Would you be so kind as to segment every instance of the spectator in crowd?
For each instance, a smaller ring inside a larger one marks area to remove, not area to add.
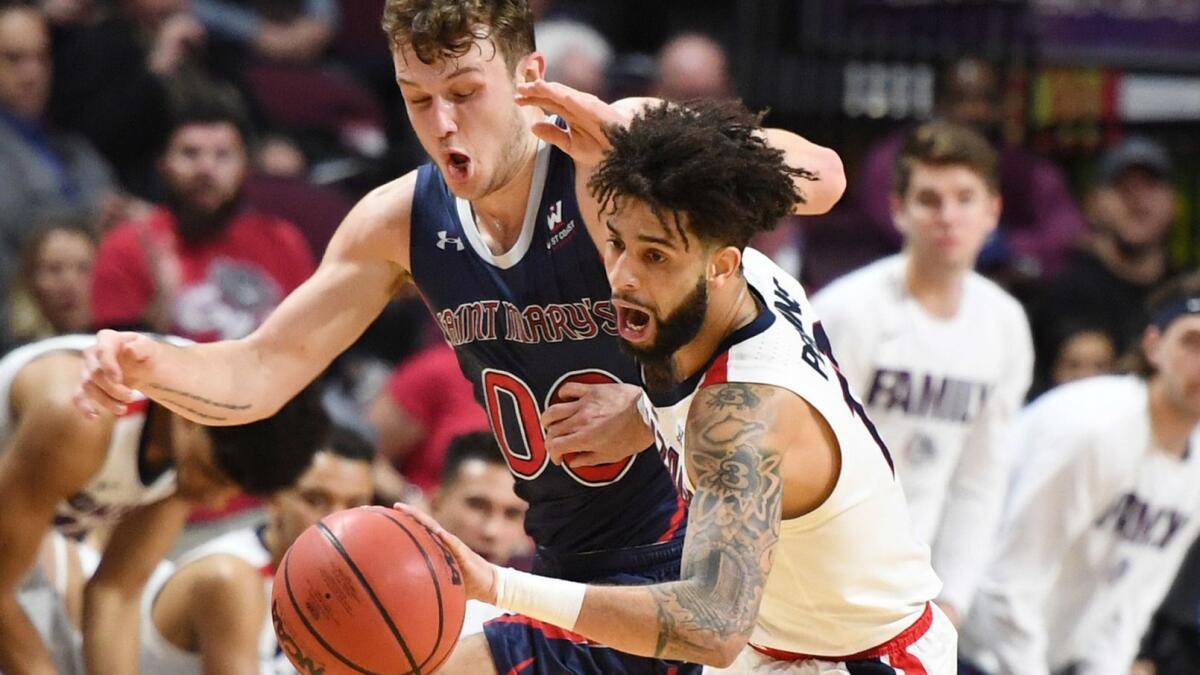
[[[1099,167],[1099,183],[1085,201],[1092,228],[1084,248],[1073,256],[1064,272],[1030,299],[1031,313],[1039,353],[1049,358],[1059,350],[1054,341],[1064,323],[1087,322],[1102,329],[1114,339],[1117,352],[1122,354],[1134,344],[1145,320],[1142,309],[1149,294],[1166,280],[1170,272],[1167,239],[1177,207],[1177,198],[1171,182],[1173,166],[1166,149],[1151,139],[1131,136],[1102,155]]]
[[[1115,372],[1118,355],[1114,340],[1104,328],[1085,321],[1060,321],[1056,328],[1060,332],[1045,343],[1052,346],[1048,356],[1036,370],[1034,395],[1039,394],[1050,388],[1080,379]]]
[[[9,291],[10,327],[14,342],[19,344],[61,334],[85,332],[91,329],[89,281],[96,250],[95,238],[91,228],[77,223],[61,222],[42,227],[30,236],[23,247]]]
[[[324,53],[336,31],[339,12],[337,0],[191,0],[193,11],[208,30],[221,38],[244,46],[261,59],[282,63],[307,64],[317,61]]]
[[[270,615],[271,587],[275,571],[289,547],[309,527],[325,516],[342,510],[370,504],[373,492],[371,467],[374,451],[368,442],[352,432],[336,428],[295,483],[272,495],[266,509],[266,522],[225,533],[182,555],[175,568],[150,581],[142,605],[142,625],[148,628],[142,640],[141,672],[177,675],[273,673],[292,672],[275,638]]]
[[[1084,231],[1084,221],[1059,167],[1020,146],[1003,143],[1001,137],[1002,108],[1000,78],[995,65],[972,58],[953,62],[940,78],[937,114],[944,119],[973,126],[999,146],[1000,189],[1004,207],[1000,225],[981,254],[979,266],[989,270],[1010,269],[1026,277],[1052,276],[1062,268],[1072,247]],[[887,190],[896,159],[908,130],[900,130],[877,143],[866,155],[852,192],[862,216],[872,227],[873,234],[894,246],[900,243],[901,236],[892,222]]]
[[[0,560],[0,670],[11,675],[56,672],[53,657],[17,601],[18,588],[27,592],[47,583],[45,575],[30,571],[44,536],[53,527],[68,535],[80,535],[96,527],[113,526],[102,562],[84,590],[82,645],[87,673],[137,672],[138,598],[154,566],[166,554],[195,504],[220,504],[242,488],[261,495],[293,482],[309,463],[322,432],[323,418],[314,393],[301,394],[273,417],[249,425],[205,428],[139,396],[118,416],[105,413],[86,420],[70,402],[83,361],[80,351],[95,342],[94,336],[62,336],[21,347],[0,361],[0,439],[6,449],[0,456],[0,541],[5,542]]]
[[[1128,674],[1145,631],[1200,526],[1200,390],[1200,275],[1192,274],[1165,285],[1149,302],[1150,325],[1143,331],[1138,372],[1129,375],[1096,377],[1059,387],[1030,404],[1017,418],[1009,450],[1017,464],[1002,529],[990,567],[961,634],[961,654],[983,673],[1033,675],[1063,672]]]
[[[248,163],[248,130],[234,98],[220,89],[181,105],[159,168],[168,199],[145,218],[120,224],[102,239],[91,286],[95,324],[102,327],[138,326],[204,341],[241,337],[250,333],[290,291],[310,275],[314,267],[313,256],[299,231],[293,224],[246,207],[242,198]]]
[[[659,52],[658,76],[655,88],[658,96],[665,99],[682,101],[697,98],[727,98],[734,94],[729,74],[728,58],[724,48],[715,39],[699,33],[685,33],[677,36],[665,44]]]
[[[980,249],[999,221],[1001,207],[996,153],[984,137],[965,126],[932,121],[911,132],[896,161],[891,201],[893,218],[904,237],[904,252],[874,263],[831,284],[812,300],[841,368],[891,451],[918,536],[933,547],[933,567],[944,583],[939,604],[956,625],[966,613],[988,559],[988,533],[997,528],[1002,510],[1008,463],[1001,440],[1023,402],[1032,377],[1033,355],[1029,326],[1021,305],[995,284],[973,271]]]
[[[0,288],[6,288],[23,242],[39,224],[55,218],[73,217],[96,221],[113,194],[113,182],[108,166],[84,140],[51,130],[44,119],[51,83],[50,41],[45,19],[38,8],[14,3],[0,4],[0,176]],[[0,316],[7,316],[7,310],[0,305]]]
[[[609,43],[598,31],[584,23],[568,19],[554,19],[535,24],[535,37],[538,50],[545,56],[547,64],[545,79],[565,84],[575,89],[593,94],[607,100],[607,71],[614,58],[613,50]]]
[[[437,486],[448,445],[455,436],[472,431],[485,431],[489,429],[487,416],[482,407],[475,401],[471,384],[463,375],[453,350],[442,341],[398,364],[368,410],[368,420],[375,432],[377,448],[382,456],[390,460],[403,476],[423,490],[429,491]]]
[[[514,478],[494,437],[490,432],[481,431],[457,436],[449,444],[440,484],[431,501],[431,514],[447,530],[484,558],[497,565],[513,565],[513,559],[530,553],[529,539],[523,529],[527,503],[516,495]],[[469,600],[463,632],[463,636],[481,632],[483,623],[501,615],[501,610],[476,600]]]
[[[54,61],[56,76],[52,90],[51,115],[60,126],[76,131],[88,138],[115,169],[122,185],[145,200],[157,197],[155,165],[171,129],[170,105],[174,91],[207,77],[209,65],[205,28],[187,11],[187,0],[120,0],[99,20],[60,28],[55,34]]]

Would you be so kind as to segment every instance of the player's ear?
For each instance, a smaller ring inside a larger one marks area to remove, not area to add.
[[[737,275],[741,268],[742,252],[737,246],[723,246],[716,249],[710,256],[707,273],[707,280],[718,284],[723,284]]]
[[[1162,370],[1161,358],[1159,353],[1162,340],[1162,331],[1156,326],[1151,325],[1147,327],[1143,333],[1141,340],[1141,347],[1147,361],[1157,372]]]
[[[903,234],[907,234],[907,221],[903,215],[903,204],[904,200],[903,195],[901,195],[893,191],[889,193],[889,202],[890,214],[895,227]]]
[[[546,68],[545,57],[539,52],[534,51],[522,58],[517,68],[516,79],[518,83],[524,83],[544,79]]]

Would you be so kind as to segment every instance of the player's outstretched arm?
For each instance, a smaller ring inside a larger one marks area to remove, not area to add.
[[[0,449],[0,672],[16,675],[52,674],[56,672],[50,653],[17,600],[18,589],[34,562],[40,543],[50,528],[57,505],[63,499],[78,492],[103,461],[111,424],[88,424],[73,410],[70,401],[79,365],[77,358],[65,354],[45,357],[26,366],[17,376],[5,405],[11,405],[17,422],[6,447]]]
[[[138,672],[140,601],[143,589],[157,564],[165,557],[182,529],[193,505],[180,497],[174,496],[135,510],[122,519],[115,529],[95,574],[85,585],[82,629],[85,668],[88,675],[122,675]]]
[[[592,586],[531,575],[490,565],[425,515],[405,509],[428,524],[457,556],[463,570],[467,595],[576,632],[588,638],[632,654],[726,666],[744,649],[755,621],[778,537],[782,510],[781,446],[771,432],[782,399],[771,386],[727,384],[702,389],[692,404],[688,428],[688,462],[697,487],[689,510],[689,523],[679,581],[648,586]]]
[[[136,389],[185,418],[208,425],[245,424],[272,415],[313,379],[377,317],[406,276],[408,261],[408,226],[415,172],[371,192],[350,212],[331,241],[323,261],[312,277],[290,294],[254,333],[243,339],[180,348],[139,334],[101,331],[96,346],[87,351],[83,379],[75,398],[78,408],[93,417],[106,410],[119,415]]]

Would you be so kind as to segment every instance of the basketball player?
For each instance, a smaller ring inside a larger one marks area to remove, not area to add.
[[[306,383],[359,335],[411,273],[488,413],[522,498],[530,504],[525,527],[538,546],[536,568],[545,574],[572,579],[638,578],[648,582],[677,577],[685,514],[667,474],[653,455],[635,454],[652,441],[634,406],[637,377],[634,361],[618,349],[616,318],[594,239],[604,239],[604,229],[584,185],[600,155],[578,154],[567,132],[539,109],[548,91],[571,102],[599,100],[541,80],[545,66],[533,43],[532,18],[526,0],[387,0],[384,21],[392,46],[397,78],[413,128],[433,162],[369,193],[343,221],[314,277],[294,292],[255,333],[242,340],[175,349],[130,333],[102,332],[78,398],[82,409],[123,410],[133,386],[180,413],[211,424],[230,424],[265,416]],[[445,672],[484,675],[534,663],[537,672],[664,672],[675,665],[626,656],[569,639],[556,629],[548,637],[536,622],[489,623],[484,636],[468,637],[445,667]],[[788,164],[809,170],[797,178],[807,198],[797,212],[823,212],[839,198],[845,182],[837,154],[784,131],[767,131],[770,142],[785,151]],[[645,102],[634,100],[603,108],[617,124]]]
[[[1200,275],[1193,274],[1169,283],[1149,301],[1151,323],[1141,338],[1142,363],[1137,374],[1097,377],[1061,386],[1040,397],[1016,419],[1011,446],[1020,461],[995,554],[963,628],[963,657],[986,673],[1016,675],[1129,673],[1141,638],[1200,527],[1200,311]]]
[[[142,604],[142,672],[178,675],[217,673],[224,675],[252,675],[295,672],[278,647],[269,612],[273,574],[288,548],[302,532],[325,516],[341,510],[370,504],[373,491],[372,473],[373,447],[353,433],[336,429],[295,484],[274,494],[267,503],[267,523],[229,532],[199,546],[181,557],[173,573],[150,580]]]
[[[753,234],[769,229],[797,200],[793,169],[761,138],[755,117],[735,103],[695,103],[686,107],[661,104],[642,113],[625,129],[611,130],[612,149],[589,183],[602,204],[609,237],[604,254],[622,343],[639,357],[646,384],[646,409],[661,455],[691,505],[680,580],[646,586],[588,585],[527,574],[488,563],[444,530],[436,530],[462,563],[468,594],[630,653],[694,661],[736,672],[949,674],[955,671],[955,629],[932,601],[941,586],[929,564],[929,550],[915,539],[891,459],[833,361],[827,340],[798,282],[746,244]],[[572,119],[572,142],[602,150],[608,142],[604,126],[579,124]]]
[[[853,390],[862,394],[864,406],[894,456],[918,538],[931,545],[933,566],[944,584],[939,603],[955,623],[965,614],[988,559],[988,543],[999,522],[1009,470],[1001,439],[1023,401],[1032,378],[1033,352],[1029,326],[1022,307],[1001,288],[972,270],[979,253],[998,221],[1001,209],[996,155],[988,141],[969,127],[934,121],[914,129],[898,155],[892,197],[893,219],[904,236],[904,251],[845,276],[814,296],[813,302]]]
[[[514,493],[514,480],[492,434],[485,432],[474,432],[455,437],[448,446],[439,486],[432,496],[430,513],[441,524],[474,551],[494,564],[505,565],[525,548],[528,540],[522,528],[528,505]],[[462,635],[482,632],[484,623],[503,614],[502,610],[476,600],[468,600]]]
[[[34,343],[10,352],[0,363],[0,438],[5,446],[0,458],[0,639],[0,670],[9,675],[55,673],[56,664],[16,599],[19,585],[26,591],[39,580],[39,570],[30,571],[39,546],[50,527],[72,536],[102,525],[114,528],[104,556],[85,589],[82,624],[84,659],[88,673],[128,673],[137,670],[137,611],[141,590],[155,566],[169,550],[194,504],[220,505],[241,488],[252,494],[264,494],[292,482],[307,464],[315,448],[311,439],[324,420],[314,395],[300,396],[270,419],[244,426],[221,429],[205,428],[139,396],[129,397],[120,416],[105,412],[93,420],[82,419],[70,403],[84,365],[80,351],[95,342],[95,336],[65,336]]]

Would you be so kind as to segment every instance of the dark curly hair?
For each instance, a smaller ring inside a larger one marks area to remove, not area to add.
[[[246,492],[253,495],[267,495],[277,490],[291,486],[310,465],[313,455],[328,443],[330,422],[321,405],[319,389],[316,385],[310,385],[270,417],[244,425],[209,427],[208,432],[212,442],[215,461],[220,469]]]
[[[420,61],[431,65],[441,59],[461,57],[471,49],[476,39],[490,38],[510,69],[515,68],[520,59],[535,50],[534,19],[527,0],[387,0],[384,10],[382,26],[392,48],[398,50],[407,45],[411,47]]]
[[[664,224],[672,223],[686,244],[682,218],[685,214],[694,233],[702,242],[744,247],[755,233],[772,229],[777,221],[806,199],[792,179],[818,180],[815,173],[786,165],[783,151],[768,145],[760,132],[762,115],[750,112],[738,101],[702,101],[657,104],[638,113],[627,127],[612,127],[607,133],[613,147],[589,181],[588,187],[601,206],[602,213],[614,213],[626,198],[644,202]]]

